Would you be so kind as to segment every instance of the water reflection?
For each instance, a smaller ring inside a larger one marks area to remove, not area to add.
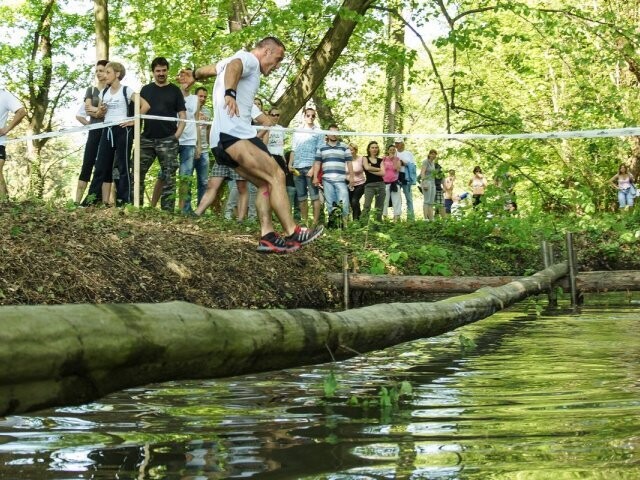
[[[517,310],[500,314],[440,337],[413,342],[333,366],[338,380],[337,399],[322,401],[322,381],[332,367],[328,365],[212,381],[175,382],[120,392],[92,404],[0,419],[0,479],[83,478],[92,479],[137,478],[213,479],[224,478],[304,478],[308,479],[435,478],[449,479],[640,478],[640,336],[638,307],[621,306],[620,297],[610,296],[583,310],[581,315],[560,314],[537,317]],[[376,398],[381,387],[403,380],[413,385],[413,397],[392,408],[346,404],[349,397]],[[460,333],[476,342],[475,350],[461,349]]]

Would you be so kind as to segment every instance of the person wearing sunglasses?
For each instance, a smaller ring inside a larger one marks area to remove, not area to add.
[[[292,152],[289,163],[289,168],[298,170],[299,175],[294,177],[298,200],[300,205],[301,216],[303,221],[308,224],[309,220],[309,216],[308,199],[311,200],[313,211],[313,225],[317,224],[320,217],[321,205],[318,188],[313,185],[313,179],[316,174],[314,166],[315,160],[317,150],[324,144],[324,135],[317,133],[318,128],[315,124],[316,116],[316,111],[312,108],[305,108],[303,114],[303,126],[294,133],[292,141]]]

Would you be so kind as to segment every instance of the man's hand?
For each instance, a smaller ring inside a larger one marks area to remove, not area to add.
[[[225,107],[229,116],[231,117],[236,116],[240,117],[238,106],[236,102],[236,99],[230,96],[231,95],[227,95],[224,97],[225,101]]]
[[[177,80],[180,85],[182,90],[186,91],[192,87],[195,84],[196,80],[194,75],[194,71],[190,69],[182,69],[178,75]]]

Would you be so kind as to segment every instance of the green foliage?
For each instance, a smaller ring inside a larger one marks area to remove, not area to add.
[[[334,397],[338,386],[337,381],[335,374],[333,370],[331,370],[328,375],[324,377],[323,384],[324,398],[330,398]]]
[[[461,350],[465,351],[469,351],[473,350],[477,348],[477,344],[470,338],[460,333],[459,337],[459,341]]]

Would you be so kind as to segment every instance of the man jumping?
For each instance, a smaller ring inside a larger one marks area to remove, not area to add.
[[[322,226],[311,229],[299,227],[293,219],[287,193],[284,171],[270,154],[266,146],[257,136],[256,128],[251,125],[251,110],[260,82],[260,74],[267,76],[278,67],[284,58],[285,48],[281,41],[274,37],[265,37],[249,52],[241,51],[217,64],[194,69],[194,80],[216,76],[213,93],[214,109],[214,121],[210,139],[218,163],[235,168],[240,175],[258,186],[256,206],[261,227],[261,237],[257,250],[264,253],[289,253],[318,238],[323,232]],[[272,211],[276,214],[284,230],[284,238],[275,233],[272,221]]]

